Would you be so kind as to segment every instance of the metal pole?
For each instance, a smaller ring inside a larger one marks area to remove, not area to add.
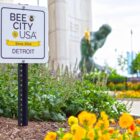
[[[37,0],[37,6],[39,6],[39,0]]]
[[[133,33],[132,28],[130,32],[131,34],[131,63],[133,60]]]
[[[131,52],[130,53],[131,59],[130,63],[131,62],[130,66],[132,66],[133,56],[133,32],[131,28],[130,32],[131,36],[131,41],[130,39],[131,43],[130,41]],[[131,70],[131,74],[133,78],[133,72]]]
[[[18,125],[21,126],[27,126],[28,124],[28,64],[18,64]]]

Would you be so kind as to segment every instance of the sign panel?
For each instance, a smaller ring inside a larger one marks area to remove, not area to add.
[[[1,23],[0,24],[1,45],[0,46],[0,63],[43,63],[47,62],[48,56],[48,13],[46,8],[34,6],[20,5],[18,5],[0,4],[1,13],[0,14]]]

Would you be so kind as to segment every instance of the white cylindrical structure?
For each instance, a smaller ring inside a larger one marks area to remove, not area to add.
[[[49,59],[50,64],[54,64],[56,68],[59,64],[61,66],[62,64],[66,66],[74,66],[76,62],[77,59],[79,63],[80,57],[80,41],[86,29],[91,29],[92,22],[91,9],[91,0],[48,0],[49,14]]]
[[[14,0],[0,0],[0,3],[13,3]]]

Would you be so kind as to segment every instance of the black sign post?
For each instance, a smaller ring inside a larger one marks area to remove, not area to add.
[[[28,124],[28,64],[20,63],[22,64],[18,64],[18,125],[21,126],[27,126]]]

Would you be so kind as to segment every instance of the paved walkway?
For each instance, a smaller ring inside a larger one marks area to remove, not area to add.
[[[118,100],[121,102],[125,103],[128,109],[130,110],[130,114],[137,116],[140,116],[140,100],[135,99],[131,100],[133,99],[129,100],[131,99],[124,99],[122,100]],[[130,108],[131,109],[129,109],[129,108]]]

